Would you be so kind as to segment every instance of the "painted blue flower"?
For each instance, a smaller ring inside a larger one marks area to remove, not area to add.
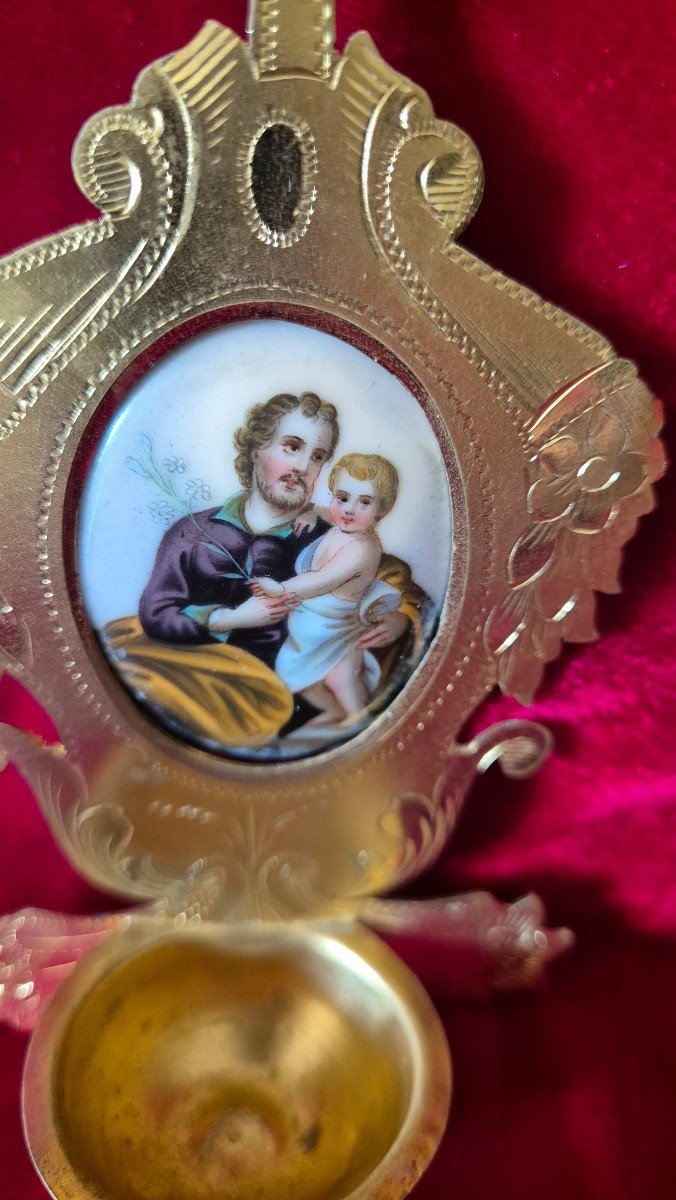
[[[150,512],[154,521],[159,524],[170,526],[176,514],[174,508],[166,500],[153,502],[150,506]]]
[[[163,464],[170,473],[184,474],[186,470],[186,463],[185,459],[179,456],[174,455],[172,456],[168,456],[163,459]]]
[[[211,488],[200,478],[198,477],[186,483],[186,492],[188,496],[194,499],[200,498],[206,500],[211,499]]]

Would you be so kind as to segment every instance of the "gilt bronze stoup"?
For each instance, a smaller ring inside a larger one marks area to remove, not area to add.
[[[38,967],[53,962],[53,944],[72,946],[72,961],[115,928],[117,941],[105,942],[49,1008],[29,1060],[27,1124],[37,1163],[59,1200],[89,1200],[99,1166],[77,1157],[90,1135],[86,1111],[54,1108],[53,1072],[68,1093],[71,1050],[87,1040],[87,1013],[115,983],[114,958],[129,959],[130,978],[168,955],[215,954],[221,966],[255,935],[265,963],[268,937],[279,938],[273,959],[287,986],[295,969],[289,945],[308,946],[297,988],[309,996],[318,974],[335,982],[341,944],[360,956],[360,987],[372,970],[387,980],[395,968],[353,924],[360,913],[376,928],[415,924],[410,909],[372,899],[412,878],[434,861],[450,835],[473,776],[497,760],[517,778],[535,770],[550,747],[546,732],[525,720],[497,726],[465,745],[457,737],[468,716],[495,686],[527,703],[563,644],[594,639],[595,592],[616,592],[622,547],[653,504],[653,485],[663,470],[659,407],[635,373],[599,334],[480,261],[455,241],[481,200],[482,172],[477,148],[456,126],[436,118],[425,92],[386,65],[367,33],[356,34],[339,55],[334,48],[333,5],[315,0],[253,1],[248,42],[210,21],[185,48],[144,70],[129,104],[102,111],[85,125],[72,154],[76,180],[103,216],[27,247],[0,262],[0,478],[5,505],[0,644],[1,663],[36,695],[53,718],[60,742],[49,746],[11,726],[0,728],[0,749],[27,779],[70,862],[98,887],[145,906],[144,914],[81,927],[29,913],[3,922],[7,979],[2,1012],[14,1024],[32,1025],[49,988]],[[407,685],[358,737],[315,757],[260,767],[189,745],[147,717],[112,673],[83,611],[76,567],[77,506],[96,432],[111,418],[133,382],[174,347],[204,329],[270,316],[322,329],[378,358],[408,385],[427,416],[445,465],[454,521],[453,572],[434,642]],[[449,946],[462,926],[482,946],[496,925],[503,925],[501,970],[509,983],[527,976],[566,941],[542,930],[542,913],[533,900],[505,917],[486,899],[436,908],[433,916]],[[386,1086],[431,1119],[433,1130],[394,1183],[382,1183],[365,1148],[363,1176],[349,1175],[351,1195],[403,1196],[431,1155],[448,1095],[447,1075],[425,1100],[414,1068]],[[388,994],[411,1056],[417,1063],[424,1032],[401,1009],[418,995],[411,979]],[[236,1130],[242,1153],[275,1137],[256,1119]],[[163,1005],[171,993],[171,970],[160,974]],[[188,923],[195,943],[170,940]],[[185,1199],[212,1195],[197,1181]],[[220,1115],[214,1145],[229,1137]],[[348,1196],[334,1178],[327,1196]],[[375,1038],[377,1025],[353,1036]]]
[[[339,932],[283,923],[266,929],[207,927],[161,936],[152,918],[106,940],[66,983],[38,1027],[29,1050],[24,1083],[24,1120],[35,1162],[58,1200],[124,1200],[223,1200],[253,1200],[262,1196],[283,1200],[365,1200],[369,1196],[404,1197],[435,1150],[446,1121],[450,1088],[448,1049],[439,1018],[422,987],[375,935],[356,929]]]

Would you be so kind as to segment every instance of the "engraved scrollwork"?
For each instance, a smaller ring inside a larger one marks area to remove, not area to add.
[[[367,129],[357,148],[361,156],[364,203],[374,242],[403,287],[447,339],[457,346],[509,414],[524,451],[530,524],[512,548],[507,568],[508,596],[493,609],[486,626],[484,646],[495,657],[500,688],[528,703],[541,681],[544,665],[558,655],[562,641],[587,641],[595,637],[594,591],[616,591],[621,547],[634,531],[637,518],[653,508],[651,485],[664,468],[657,434],[661,425],[631,364],[614,359],[609,345],[570,317],[552,322],[597,359],[578,379],[562,384],[569,349],[556,334],[551,341],[551,359],[528,357],[497,335],[477,326],[466,305],[478,303],[469,290],[452,299],[441,270],[430,265],[431,249],[467,269],[462,255],[450,254],[454,238],[474,212],[480,196],[481,167],[472,142],[453,126],[435,120],[428,99],[383,64],[369,39],[360,35],[349,45],[342,78],[343,110],[353,129]],[[487,268],[479,275],[495,294],[523,302],[551,324],[556,313],[523,289],[505,289],[501,277]],[[422,198],[443,231],[422,234]],[[424,266],[420,251],[427,247]]]
[[[471,139],[455,125],[436,119],[427,95],[384,64],[369,37],[360,33],[349,42],[340,80],[348,134],[360,156],[364,208],[375,245],[410,297],[439,331],[469,362],[511,415],[520,436],[524,437],[514,394],[543,387],[509,346],[487,336],[455,295],[452,304],[447,295],[448,254],[456,238],[475,213],[481,198],[484,177],[480,157]],[[439,271],[430,270],[431,250],[439,254]]]
[[[250,810],[243,821],[232,816],[226,820],[224,830],[219,836],[218,851],[204,862],[205,868],[218,878],[220,890],[219,909],[231,920],[261,919],[272,920],[298,917],[330,908],[331,901],[321,890],[319,865],[315,858],[301,850],[285,846],[283,835],[297,822],[298,813],[289,812],[262,820]]]
[[[5,724],[0,724],[0,768],[11,761],[37,797],[58,840],[72,863],[98,884],[108,890],[118,887],[128,896],[141,900],[162,899],[185,887],[184,868],[177,866],[176,871],[148,856],[128,853],[135,829],[121,804],[90,804],[86,781],[79,767],[68,760],[64,747],[60,744],[48,745],[37,737]]]
[[[526,720],[513,719],[498,723],[481,732],[468,743],[454,744],[449,751],[449,756],[468,760],[476,773],[483,773],[495,763],[499,764],[502,771],[508,778],[519,780],[528,778],[538,771],[550,753],[553,745],[552,735],[545,726]]]
[[[0,265],[0,279],[3,283],[0,311],[0,386],[4,399],[0,437],[8,436],[55,378],[123,308],[140,298],[165,268],[186,229],[195,190],[184,187],[183,170],[171,162],[169,139],[164,146],[165,118],[157,105],[131,105],[105,110],[86,123],[73,150],[73,172],[82,191],[103,213],[101,220],[57,236],[11,256]],[[147,78],[153,78],[156,98],[174,102],[170,122],[178,128],[183,109],[168,76],[150,71],[139,85],[139,93],[151,89]],[[20,277],[32,270],[40,275],[28,293],[20,284]],[[33,304],[26,309],[26,294]]]
[[[544,726],[525,720],[509,720],[492,726],[467,743],[453,743],[447,751],[445,765],[437,777],[431,794],[409,793],[396,796],[379,819],[380,830],[400,850],[396,879],[403,883],[416,876],[434,862],[443,848],[455,825],[466,795],[477,773],[482,773],[497,762],[508,778],[525,779],[537,771],[548,756],[553,744],[551,734]]]
[[[400,885],[414,878],[434,862],[441,852],[452,831],[467,788],[474,773],[474,768],[455,770],[452,765],[440,772],[429,795],[418,793],[407,793],[395,796],[377,822],[380,830],[398,851],[396,878]]]
[[[587,374],[552,400],[532,424],[531,478],[527,499],[531,523],[512,548],[508,565],[509,593],[490,615],[485,630],[485,647],[495,656],[499,686],[527,704],[541,682],[545,664],[558,655],[562,641],[586,642],[596,638],[594,592],[618,592],[621,549],[633,532],[638,518],[652,509],[654,502],[652,485],[664,471],[664,452],[657,436],[662,422],[658,404],[653,407],[631,364],[619,360]]]
[[[396,797],[390,804],[379,820],[379,827],[401,850],[397,875],[401,882],[406,882],[434,861],[442,849],[448,833],[448,826],[443,814],[437,806],[437,797],[442,788],[436,788],[432,797],[419,793],[406,793]]]
[[[349,42],[341,69],[340,88],[347,144],[358,157],[364,210],[374,245],[409,296],[445,338],[459,350],[506,409],[523,444],[527,440],[521,417],[525,403],[537,407],[571,375],[567,364],[579,357],[581,346],[598,362],[612,358],[612,347],[593,330],[480,261],[454,241],[479,207],[483,178],[480,156],[470,138],[453,124],[436,119],[427,95],[384,64],[368,35],[358,34]],[[484,305],[489,297],[495,314],[494,328],[489,333]],[[532,336],[536,325],[541,329],[542,345],[535,351]]]
[[[140,109],[124,106],[105,110],[92,118],[83,128],[73,150],[73,169],[76,180],[84,194],[113,222],[122,222],[134,214],[132,246],[118,283],[111,292],[108,301],[111,315],[152,282],[176,220],[175,181],[168,153],[162,143],[164,123],[161,111],[155,107]]]
[[[312,856],[283,842],[286,830],[295,824],[298,813],[292,812],[260,820],[251,811],[242,822],[233,816],[228,819],[214,854],[199,859],[188,867],[131,851],[135,830],[128,814],[120,804],[91,804],[85,779],[79,767],[68,760],[63,745],[48,745],[33,735],[0,723],[0,770],[11,761],[36,795],[57,838],[73,864],[107,891],[119,889],[126,897],[161,903],[164,911],[186,913],[190,907],[192,920],[226,913],[233,919],[292,917],[328,908],[331,900],[321,892],[319,866]]]
[[[157,140],[157,134],[162,128],[161,113],[150,113],[150,120],[143,114],[134,112],[125,107],[111,109],[94,117],[83,128],[73,150],[73,173],[84,194],[104,213],[115,219],[125,218],[133,211],[139,199],[144,182],[143,175],[150,172],[164,184],[164,214],[160,214],[160,225],[165,225],[168,207],[167,192],[170,186],[169,164]],[[139,155],[139,142],[146,153]]]

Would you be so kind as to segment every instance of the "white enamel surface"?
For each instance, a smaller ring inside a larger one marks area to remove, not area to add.
[[[175,456],[185,460],[185,471],[167,473],[181,495],[190,481],[201,480],[210,489],[210,499],[198,497],[194,510],[215,507],[241,488],[234,470],[233,436],[251,406],[281,392],[313,391],[337,407],[341,433],[333,462],[346,452],[377,453],[391,460],[400,474],[400,491],[394,509],[377,527],[384,550],[405,560],[439,612],[447,589],[451,567],[452,519],[447,477],[438,444],[421,407],[399,380],[359,350],[326,333],[283,321],[263,320],[228,325],[199,336],[180,346],[136,384],[101,440],[85,486],[78,526],[78,571],[85,608],[94,626],[137,613],[140,596],[152,569],[159,543],[168,525],[184,514],[156,508],[166,499],[153,483],[127,467],[129,458],[143,459],[139,439],[149,437],[157,464],[166,475],[163,459]],[[315,490],[315,502],[328,504],[326,467]]]

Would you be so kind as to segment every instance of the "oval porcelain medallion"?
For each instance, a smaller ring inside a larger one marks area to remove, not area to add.
[[[330,749],[361,733],[407,683],[433,639],[451,576],[452,516],[447,474],[441,450],[423,408],[400,379],[353,345],[325,332],[286,321],[266,319],[229,324],[193,338],[172,352],[137,382],[101,437],[87,477],[78,522],[78,571],[84,608],[113,670],[147,713],[172,733],[213,752],[254,761],[295,759]]]

